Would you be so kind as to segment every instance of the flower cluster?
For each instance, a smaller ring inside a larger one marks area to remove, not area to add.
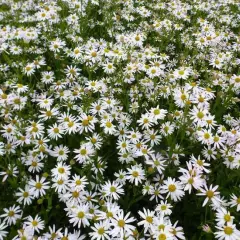
[[[113,240],[155,239],[159,240],[208,239],[233,240],[240,239],[239,223],[240,215],[240,118],[239,105],[240,83],[240,38],[239,33],[240,7],[237,0],[169,0],[138,1],[132,0],[51,0],[45,1],[29,0],[23,1],[3,0],[0,4],[0,176],[1,183],[0,204],[0,239],[28,240],[80,240],[84,239]]]

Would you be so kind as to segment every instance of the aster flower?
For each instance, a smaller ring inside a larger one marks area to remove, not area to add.
[[[164,185],[161,188],[163,193],[167,193],[167,199],[170,195],[171,200],[175,201],[175,202],[180,200],[184,195],[183,187],[181,182],[177,181],[176,180],[169,177],[168,178],[168,179],[163,181]]]
[[[104,196],[106,197],[110,196],[112,198],[116,200],[120,198],[120,194],[121,196],[124,192],[124,191],[121,184],[120,184],[116,182],[111,183],[110,181],[106,182],[102,187],[102,191],[104,192]]]
[[[136,220],[132,217],[129,217],[130,213],[127,213],[124,217],[124,213],[121,209],[121,211],[118,211],[116,215],[111,219],[110,224],[113,228],[110,232],[110,235],[115,236],[120,236],[120,238],[126,237],[132,234],[132,232],[135,228],[134,226],[129,223],[131,223],[135,221]]]
[[[95,223],[93,227],[90,228],[94,231],[89,233],[93,240],[94,239],[101,240],[106,239],[110,240],[111,239],[109,235],[109,231],[110,227],[109,223],[106,221],[100,221],[99,223]]]
[[[46,179],[45,177],[39,178],[39,175],[36,175],[36,180],[31,179],[29,182],[30,190],[30,192],[35,196],[33,197],[39,198],[37,197],[42,196],[46,194],[46,190],[50,188],[49,184],[50,183],[45,181]]]
[[[7,223],[9,226],[13,224],[14,226],[16,223],[16,221],[22,217],[22,211],[19,206],[16,206],[14,205],[8,209],[6,208],[3,209],[4,213],[5,214],[0,215],[0,217],[4,218],[4,222],[8,222]]]
[[[140,183],[145,179],[145,174],[143,170],[141,165],[136,165],[132,166],[133,167],[126,169],[128,170],[126,178],[127,179],[132,183],[134,182],[135,185],[139,185],[137,184]]]
[[[152,228],[153,230],[153,225],[154,213],[155,215],[154,211],[151,211],[147,209],[143,208],[143,212],[139,211],[138,212],[138,213],[141,217],[143,220],[139,222],[138,221],[138,225],[143,225],[144,229],[144,233],[146,233],[150,227],[150,229]]]
[[[71,211],[73,212],[69,214],[70,220],[68,221],[74,225],[72,226],[76,226],[77,225],[80,229],[81,224],[85,227],[90,225],[89,220],[90,218],[91,220],[91,214],[89,212],[89,207],[86,203],[85,205],[79,205]]]
[[[218,195],[219,195],[219,192],[215,191],[218,189],[218,186],[213,187],[211,184],[209,188],[205,185],[204,188],[200,188],[201,193],[197,193],[197,195],[204,196],[206,196],[205,201],[204,199],[203,206],[204,206],[209,202],[207,201],[211,201],[214,205],[217,205],[220,201],[221,203],[221,201]]]
[[[37,233],[41,232],[39,231],[44,229],[44,221],[42,221],[40,217],[37,214],[34,219],[32,216],[30,216],[26,217],[26,221],[24,222],[24,226],[27,230],[28,229],[38,232]]]
[[[215,227],[220,231],[215,232],[214,234],[217,239],[224,240],[234,240],[239,238],[240,236],[240,231],[237,230],[235,225],[233,224],[229,224],[225,225],[221,227]]]
[[[28,204],[26,205],[30,205],[32,202],[33,198],[33,194],[30,190],[29,186],[27,184],[24,189],[19,188],[19,192],[16,193],[17,198],[18,196],[17,202],[22,203],[25,205]]]

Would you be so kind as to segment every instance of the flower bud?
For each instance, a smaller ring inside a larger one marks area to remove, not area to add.
[[[204,232],[208,233],[212,233],[212,231],[208,224],[204,225],[203,224],[202,228]]]

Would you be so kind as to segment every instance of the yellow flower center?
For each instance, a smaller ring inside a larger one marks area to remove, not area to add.
[[[146,219],[147,222],[151,224],[153,222],[153,218],[151,216],[147,216]]]
[[[51,117],[52,116],[52,112],[50,111],[46,111],[46,115],[47,117]]]
[[[185,71],[184,70],[180,70],[178,73],[180,74],[178,75],[182,75],[180,76],[184,75]]]
[[[169,131],[169,127],[167,126],[166,125],[163,129],[165,133],[166,132],[167,133]]]
[[[204,117],[204,113],[202,112],[198,112],[197,116],[200,120],[201,119]]]
[[[69,72],[70,74],[75,75],[76,73],[77,72],[73,69],[70,69]]]
[[[65,169],[61,167],[59,169],[58,167],[58,172],[62,174],[65,173]]]
[[[34,160],[31,164],[31,166],[36,167],[37,166],[37,162],[35,161]]]
[[[73,194],[71,195],[75,198],[78,198],[79,196],[79,192],[75,191],[71,193]]]
[[[61,156],[64,155],[64,151],[62,150],[60,150],[59,152],[59,156],[60,154]]]
[[[141,38],[137,35],[135,38],[136,41],[139,41],[140,39]]]
[[[153,140],[157,137],[153,134],[151,136],[150,134],[150,139]]]
[[[45,152],[45,147],[44,146],[40,146],[39,149],[39,151],[44,152]]]
[[[59,133],[59,129],[58,128],[55,128],[53,129],[54,133],[57,133],[55,134]]]
[[[169,192],[173,192],[176,191],[176,186],[174,184],[170,184],[168,187]]]
[[[176,229],[172,229],[171,232],[174,236],[178,233],[177,232]]]
[[[58,185],[62,185],[64,181],[61,179],[57,181]]]
[[[107,212],[106,216],[108,217],[106,218],[112,218],[113,216],[112,212]]]
[[[79,54],[80,53],[79,49],[75,49],[74,52],[74,54]]]
[[[81,185],[82,181],[81,183],[81,179],[80,181],[79,179],[75,181],[76,186],[77,185]]]
[[[41,189],[42,188],[42,184],[39,182],[35,184],[36,189]]]
[[[155,166],[159,166],[160,165],[159,161],[155,160],[154,163]]]
[[[39,223],[35,220],[34,221],[33,219],[32,224],[35,228],[38,224]]]
[[[96,57],[97,55],[97,53],[96,52],[92,52],[91,55],[92,57]]]
[[[116,192],[116,188],[113,186],[110,187],[110,192]]]
[[[214,194],[215,193],[211,190],[208,190],[206,193],[207,197],[211,199],[212,197],[213,199]]]
[[[89,125],[89,121],[90,120],[86,119],[82,121],[82,125],[84,126],[88,126]]]
[[[229,214],[225,214],[227,215],[224,215],[224,218],[225,222],[229,222],[231,220],[231,216]]]
[[[166,240],[167,238],[165,234],[163,233],[162,233],[158,236],[158,240]]]
[[[25,71],[30,71],[32,68],[29,66],[28,65],[25,69],[27,70]]]
[[[162,205],[161,208],[161,210],[166,210],[167,208],[167,206],[166,205]]]
[[[80,211],[79,213],[78,211],[77,217],[81,219],[84,218],[85,214],[84,212]]]
[[[81,155],[86,155],[87,153],[86,149],[81,149],[80,152]]]
[[[19,98],[15,98],[17,99],[14,99],[14,103],[16,104],[20,104],[21,102]]]
[[[125,221],[122,219],[118,221],[118,226],[122,228],[125,226]]]
[[[125,148],[126,148],[127,144],[124,142],[123,144],[122,142],[122,147]]]
[[[224,233],[227,235],[232,235],[233,231],[233,228],[229,226],[225,226],[227,227],[224,227]]]
[[[218,142],[220,138],[217,136],[216,136],[213,138],[214,142]]]
[[[15,213],[13,212],[15,211],[9,211],[8,214],[9,217],[13,217]]]
[[[98,234],[101,235],[103,235],[105,232],[104,228],[99,228],[98,230]]]
[[[23,195],[24,198],[26,198],[30,195],[29,194],[28,192],[24,192]]]
[[[176,117],[180,116],[180,112],[176,111],[175,114]]]
[[[33,127],[32,132],[38,132],[38,128],[37,127]]]
[[[187,98],[185,94],[183,94],[181,96],[181,100],[183,101],[187,99],[185,98]]]
[[[7,94],[4,93],[1,95],[2,99],[7,99]]]
[[[199,159],[198,158],[197,163],[199,166],[203,166],[203,161]]]
[[[210,138],[210,134],[208,133],[204,133],[204,137],[205,139],[209,139]]]
[[[111,128],[112,127],[112,123],[108,121],[107,121],[105,125],[107,126],[105,127]]]
[[[100,107],[102,106],[98,105],[94,108],[98,111],[102,108]]]
[[[136,178],[137,176],[138,178],[139,174],[137,171],[133,171],[132,174],[132,176]]]
[[[193,178],[190,178],[188,181],[189,184],[193,184],[194,181]]]
[[[155,68],[154,70],[153,68],[151,71],[152,74],[155,74],[156,72]]]
[[[148,151],[145,147],[143,150],[142,148],[142,153],[145,154],[149,153],[148,152]]]
[[[147,124],[149,121],[146,117],[143,121],[144,124]]]
[[[73,127],[74,123],[75,122],[70,121],[68,124],[68,127]]]
[[[158,230],[164,230],[165,229],[165,225],[164,224],[160,224],[158,227]]]
[[[10,129],[9,127],[7,130],[8,133],[11,133],[12,131],[11,127]]]

